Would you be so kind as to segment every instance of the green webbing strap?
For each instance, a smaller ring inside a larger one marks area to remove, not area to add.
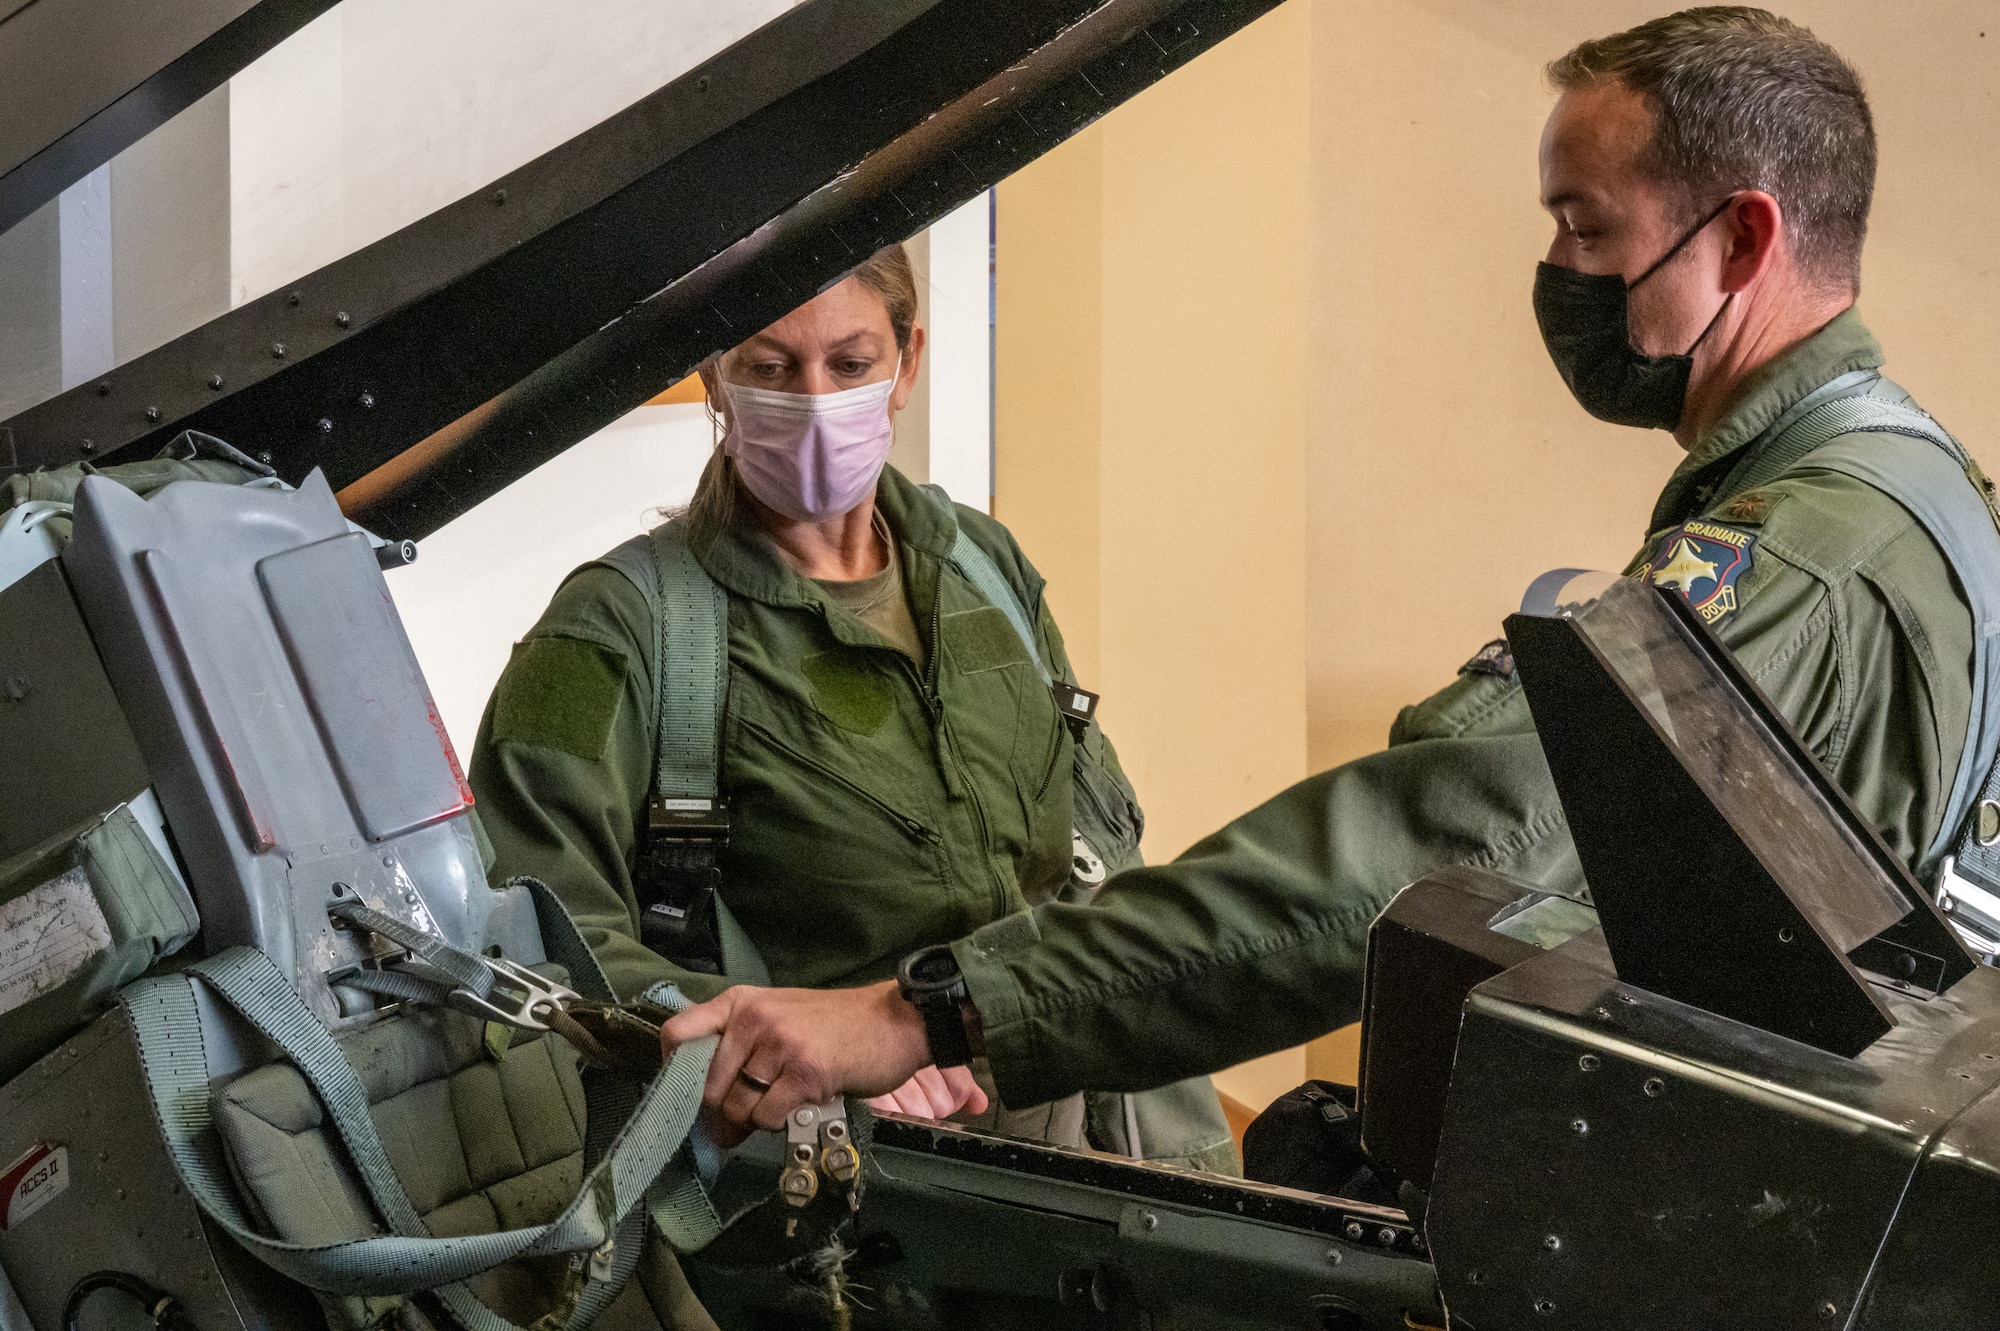
[[[493,973],[480,959],[452,945],[442,937],[369,907],[357,897],[349,894],[336,901],[328,910],[328,916],[390,939],[417,958],[482,999],[491,993],[494,983]]]
[[[556,893],[540,880],[527,876],[520,876],[503,883],[503,889],[518,886],[527,888],[536,910],[537,921],[547,959],[563,967],[568,974],[570,987],[586,998],[601,1002],[614,1002],[618,1000],[601,966]]]
[[[1860,399],[1832,404],[1828,408],[1849,408],[1819,428],[1842,427],[1804,461],[1849,475],[1888,494],[1913,515],[1938,546],[1956,577],[1971,614],[1974,642],[1968,727],[1937,831],[1918,862],[1919,871],[1928,882],[1947,853],[1990,878],[1997,867],[1992,848],[1978,845],[1972,812],[1975,802],[2000,795],[2000,653],[1993,642],[2000,629],[2000,522],[1976,464],[1943,429],[1915,410]],[[1867,446],[1838,436],[1856,434],[1904,436]]]
[[[646,1201],[648,1214],[655,1228],[677,1252],[688,1253],[699,1251],[720,1235],[724,1227],[692,1163],[689,1149],[677,1152],[648,1191]],[[674,1013],[684,1011],[694,1004],[672,984],[655,984],[643,995],[644,1001]],[[770,985],[767,975],[761,981],[744,981]],[[762,962],[752,951],[752,957],[761,968]]]
[[[328,976],[330,982],[402,1002],[422,1003],[440,1006],[448,1004],[454,986],[405,971],[367,967],[357,967]]]
[[[664,1240],[677,1252],[690,1253],[700,1251],[721,1234],[724,1226],[684,1151],[677,1154],[646,1194],[647,1215]]]
[[[651,533],[658,588],[657,617],[659,636],[655,668],[660,705],[654,790],[664,798],[716,799],[718,792],[720,721],[727,684],[727,594],[701,567],[687,546],[684,521],[665,522]]]
[[[174,975],[139,981],[122,992],[159,1126],[178,1174],[202,1208],[249,1251],[281,1273],[311,1288],[334,1294],[382,1295],[434,1290],[476,1331],[499,1331],[507,1325],[453,1285],[519,1256],[597,1250],[646,1194],[693,1124],[714,1040],[685,1044],[648,1086],[602,1159],[589,1170],[575,1200],[549,1224],[491,1234],[439,1239],[429,1236],[388,1162],[358,1078],[331,1036],[269,959],[249,948],[235,948]],[[218,1149],[210,1108],[210,1079],[194,989],[197,982],[207,984],[288,1056],[318,1095],[371,1199],[395,1233],[318,1246],[288,1244],[255,1231],[240,1208]]]
[[[950,556],[951,562],[988,602],[1003,613],[1026,648],[1044,683],[1052,684],[1054,679],[1040,652],[1026,609],[1010,584],[988,554],[969,537],[962,525],[956,528],[956,536]],[[941,486],[925,485],[923,490],[949,517],[956,518],[952,502]]]
[[[1792,469],[1834,439],[1851,434],[1894,434],[1925,441],[1945,453],[1966,477],[2000,531],[2000,514],[1994,514],[1978,468],[1961,445],[1930,417],[1915,407],[1868,395],[1850,395],[1827,399],[1787,423],[1783,433],[1739,474],[1730,476],[1721,493],[1735,494],[1767,484]],[[1888,491],[1892,498],[1905,502],[1895,490]]]
[[[683,520],[676,519],[608,553],[601,562],[619,571],[646,597],[657,624],[654,664],[657,724],[654,793],[664,798],[715,799],[719,793],[720,735],[728,682],[728,593],[709,576],[687,547]],[[725,975],[738,982],[766,986],[773,982],[759,951],[717,892],[712,898]],[[713,869],[717,856],[715,846],[696,843],[648,851],[667,867],[694,872]]]
[[[1832,401],[1865,395],[1882,380],[1879,371],[1868,369],[1845,373],[1814,390],[1781,414],[1756,440],[1743,450],[1746,461],[1729,474],[1715,493],[1731,497],[1769,482],[1791,468],[1804,453],[1831,437],[1801,425],[1802,419]],[[1810,439],[1811,444],[1803,449],[1799,446]]]
[[[1956,848],[1958,860],[1991,873],[2000,867],[1990,849],[1975,844],[1970,815],[1975,799],[2000,797],[2000,653],[1992,641],[2000,632],[2000,518],[1989,482],[1963,447],[1929,415],[1909,404],[1867,393],[1880,376],[1857,372],[1825,386],[1807,411],[1788,414],[1778,438],[1725,486],[1725,494],[1754,489],[1799,466],[1816,467],[1845,474],[1888,495],[1912,515],[1941,550],[1958,579],[1973,618],[1974,654],[1968,730],[1937,832],[1918,860],[1919,872],[1928,880],[1946,852]],[[1855,378],[1865,379],[1860,391],[1830,392]]]

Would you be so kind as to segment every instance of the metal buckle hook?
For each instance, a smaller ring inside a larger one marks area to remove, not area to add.
[[[480,956],[477,960],[493,975],[494,983],[489,995],[482,997],[463,987],[453,989],[447,996],[447,1003],[458,1010],[515,1028],[539,1033],[552,1030],[550,1015],[582,1001],[582,996],[574,990],[504,958]]]

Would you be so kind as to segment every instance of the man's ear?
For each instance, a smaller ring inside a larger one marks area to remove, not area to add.
[[[913,392],[926,344],[926,331],[920,324],[912,327],[908,346],[901,352],[901,367],[889,405],[891,412],[900,412],[907,404]]]
[[[1733,294],[1743,291],[1764,277],[1781,257],[1789,254],[1789,243],[1785,233],[1782,207],[1773,196],[1763,190],[1745,190],[1735,196],[1725,214],[1725,261],[1721,277],[1722,290]]]

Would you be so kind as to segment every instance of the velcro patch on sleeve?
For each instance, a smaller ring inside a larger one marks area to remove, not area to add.
[[[948,652],[961,673],[971,674],[1017,664],[1033,664],[1026,648],[1006,614],[997,608],[989,606],[942,616],[941,635]]]
[[[1755,533],[1707,520],[1694,520],[1666,530],[1655,542],[1649,562],[1639,571],[1639,577],[1679,591],[1705,623],[1716,624],[1737,608],[1736,583],[1754,566]]]
[[[543,636],[518,643],[495,691],[493,741],[531,744],[557,749],[588,761],[601,760],[620,704],[628,667],[624,655],[602,645],[568,637]]]

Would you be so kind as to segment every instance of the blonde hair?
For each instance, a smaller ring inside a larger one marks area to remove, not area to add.
[[[907,353],[920,308],[914,274],[905,246],[897,242],[879,250],[842,278],[853,277],[881,299],[900,353]],[[705,534],[719,532],[727,525],[733,512],[737,483],[733,464],[720,449],[726,425],[711,399],[707,406],[715,437],[715,447],[703,471],[686,512],[690,529]],[[712,354],[700,367],[710,381],[719,381],[721,359],[726,353]]]

